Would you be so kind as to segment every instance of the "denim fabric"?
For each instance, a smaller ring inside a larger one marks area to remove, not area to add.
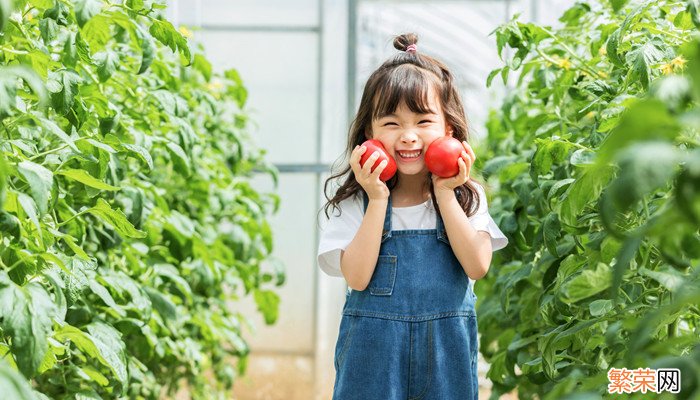
[[[333,399],[338,400],[478,400],[477,361],[478,352],[476,315],[474,306],[476,298],[472,286],[450,247],[442,220],[438,215],[436,229],[391,231],[391,199],[389,199],[379,257],[374,273],[367,289],[362,291],[349,291],[345,302],[335,354],[336,378]]]

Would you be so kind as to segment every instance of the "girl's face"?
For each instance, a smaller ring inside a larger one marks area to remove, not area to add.
[[[438,138],[451,135],[452,130],[445,120],[437,95],[431,90],[428,104],[431,112],[424,114],[415,113],[408,108],[404,102],[400,103],[394,113],[379,118],[372,121],[371,128],[372,138],[380,141],[389,153],[396,161],[399,174],[410,175],[424,174],[428,172],[424,159],[425,152],[430,144]]]

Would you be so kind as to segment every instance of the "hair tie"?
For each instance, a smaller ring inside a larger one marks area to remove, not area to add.
[[[406,47],[405,52],[410,53],[415,53],[417,49],[417,48],[416,44],[410,44],[410,45]]]

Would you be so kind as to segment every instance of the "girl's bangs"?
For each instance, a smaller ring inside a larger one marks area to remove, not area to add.
[[[392,71],[389,76],[379,82],[374,99],[375,106],[372,115],[372,119],[375,120],[394,113],[400,104],[404,102],[410,111],[420,114],[436,113],[438,111],[430,109],[430,96],[436,96],[436,89],[439,84],[436,77],[426,71],[422,71],[414,67],[403,68],[399,67]]]

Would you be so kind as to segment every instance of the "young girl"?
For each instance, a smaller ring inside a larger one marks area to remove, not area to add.
[[[467,142],[468,132],[464,110],[451,74],[442,63],[417,51],[417,37],[411,33],[395,37],[394,46],[401,52],[381,65],[370,77],[365,87],[358,113],[351,127],[348,144],[349,166],[325,182],[348,175],[325,207],[326,217],[331,206],[335,211],[322,230],[318,254],[320,269],[331,275],[345,277],[349,287],[335,351],[336,377],[333,400],[416,399],[454,400],[477,399],[477,328],[473,282],[487,274],[493,251],[505,247],[507,240],[488,214],[484,189],[468,177],[476,156]],[[458,175],[447,178],[432,177],[424,161],[425,150],[434,140],[447,135],[460,139],[463,145]],[[378,139],[397,164],[397,174],[385,183],[378,179],[387,161],[371,170],[379,154],[372,154],[362,167],[359,161],[366,148],[360,145],[367,139]]]

